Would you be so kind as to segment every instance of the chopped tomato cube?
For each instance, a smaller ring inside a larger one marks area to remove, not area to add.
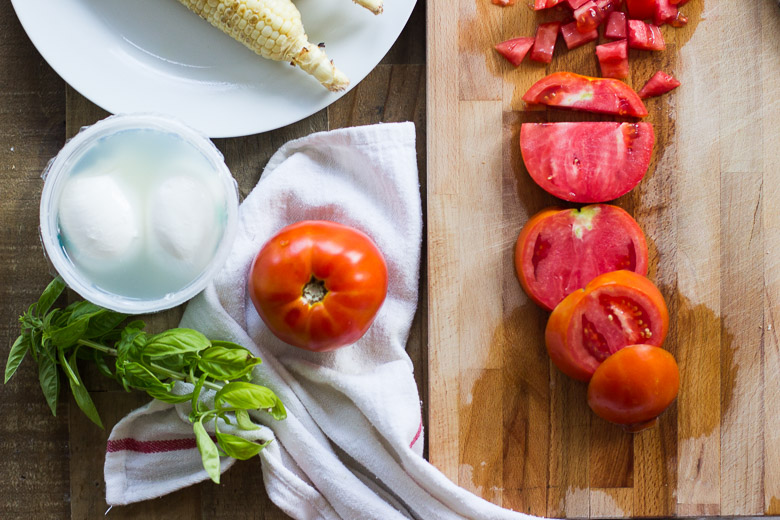
[[[678,87],[681,83],[674,77],[662,71],[658,71],[647,82],[638,93],[640,97],[644,99],[649,97],[660,96]]]
[[[494,48],[511,63],[515,66],[518,66],[523,60],[528,52],[534,44],[534,39],[529,37],[521,37],[519,38],[511,39],[498,44]]]
[[[680,6],[685,4],[689,0],[670,0],[670,1],[672,4]]]
[[[573,11],[574,10],[575,10],[582,6],[582,5],[588,1],[589,0],[567,0],[569,5]]]
[[[572,22],[561,27],[561,32],[568,49],[573,49],[589,42],[596,40],[598,37],[598,30],[596,29],[588,33],[582,33],[578,31],[576,22]]]
[[[602,76],[606,78],[623,79],[627,78],[629,74],[628,49],[628,45],[626,39],[596,46],[596,53],[600,65]]]
[[[608,16],[605,32],[605,36],[606,38],[618,40],[627,38],[627,23],[626,14],[620,11],[614,11]]]
[[[546,9],[554,6],[563,1],[564,0],[534,0],[534,9],[539,10]]]
[[[560,27],[560,22],[550,22],[541,24],[538,26],[533,47],[531,51],[530,59],[538,62],[551,63],[557,37]]]
[[[627,3],[628,13],[631,18],[638,19],[649,19],[655,16],[656,0],[626,0]]]
[[[628,43],[631,48],[642,50],[659,51],[665,49],[665,43],[659,27],[655,25],[648,24],[640,20],[632,20],[628,20]]]
[[[516,0],[492,0],[492,3],[496,5],[505,6],[509,6],[514,5],[515,1]]]
[[[577,23],[577,29],[583,33],[588,33],[596,28],[605,20],[608,15],[620,5],[621,0],[589,0],[574,11],[574,17]]]

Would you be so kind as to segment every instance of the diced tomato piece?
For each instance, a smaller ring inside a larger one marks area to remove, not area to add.
[[[538,26],[533,47],[531,51],[530,59],[536,61],[544,63],[551,63],[555,45],[560,27],[560,22],[550,22],[541,24]]]
[[[492,0],[492,3],[496,5],[505,6],[510,6],[515,4],[515,0]]]
[[[656,0],[626,0],[628,13],[631,18],[644,20],[653,18],[655,14],[656,4]]]
[[[670,0],[672,4],[676,5],[681,6],[687,3],[689,1],[687,0]]]
[[[588,33],[582,33],[577,30],[577,22],[572,22],[562,26],[561,31],[562,34],[568,49],[573,49],[589,42],[596,40],[598,37],[598,30],[596,29]]]
[[[629,73],[628,50],[628,45],[626,39],[596,46],[596,52],[600,65],[602,76],[606,78],[624,79],[628,77]]]
[[[534,0],[534,10],[541,10],[549,8],[554,6],[562,2],[564,0]]]
[[[655,25],[646,23],[640,20],[634,20],[632,19],[628,21],[628,42],[630,47],[634,49],[656,51],[665,50],[665,43],[659,27]]]
[[[657,0],[656,11],[654,17],[654,23],[659,26],[667,23],[675,27],[680,27],[688,23],[688,19],[678,11],[678,7],[670,0]]]
[[[529,37],[521,37],[519,38],[511,39],[498,44],[494,48],[511,63],[515,66],[518,66],[523,60],[528,52],[534,44],[534,39]]]
[[[577,24],[577,29],[583,33],[588,33],[596,28],[606,19],[610,12],[614,11],[620,4],[621,0],[589,0],[574,11],[574,17]]]
[[[557,72],[549,75],[535,83],[523,96],[523,100],[531,104],[543,104],[549,106],[624,116],[643,117],[648,116],[648,111],[637,94],[626,83],[613,79],[594,78],[567,72]]]
[[[582,5],[588,1],[589,0],[567,0],[569,5],[573,11],[574,10],[575,10],[582,6]]]
[[[644,99],[649,97],[660,96],[678,87],[681,83],[674,77],[662,71],[658,71],[652,76],[639,92],[639,96]]]
[[[627,21],[626,14],[620,11],[613,11],[608,18],[605,33],[606,38],[618,40],[627,38]]]

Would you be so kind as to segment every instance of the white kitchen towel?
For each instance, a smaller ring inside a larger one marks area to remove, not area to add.
[[[496,506],[454,485],[422,457],[423,435],[419,395],[405,346],[416,307],[422,234],[422,218],[413,123],[400,123],[359,127],[314,134],[285,144],[270,160],[259,182],[240,207],[239,231],[228,262],[207,289],[188,304],[181,326],[196,328],[211,338],[229,340],[244,345],[264,361],[253,373],[254,381],[272,388],[287,406],[288,418],[278,422],[259,412],[252,417],[268,427],[251,433],[254,439],[275,439],[260,455],[265,486],[272,501],[295,519],[512,519],[531,518]],[[285,344],[270,333],[257,314],[246,291],[247,274],[254,256],[264,243],[287,224],[310,219],[331,220],[355,227],[372,237],[386,257],[389,273],[389,294],[372,327],[356,344],[328,353],[310,353]],[[202,467],[187,415],[189,403],[173,406],[154,401],[124,418],[112,431],[107,448],[105,472],[107,502],[112,505],[126,504],[163,495],[208,478]],[[222,462],[223,472],[235,461],[226,458]]]

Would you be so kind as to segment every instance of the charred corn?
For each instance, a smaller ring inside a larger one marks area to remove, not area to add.
[[[333,65],[322,48],[309,42],[302,23],[300,13],[290,0],[181,0],[179,1],[205,20],[240,42],[256,53],[268,59],[290,62],[316,78],[321,84],[330,90],[337,91],[345,89],[349,83],[347,77]]]
[[[368,9],[375,14],[380,14],[383,10],[383,0],[352,0],[357,4],[362,6]]]

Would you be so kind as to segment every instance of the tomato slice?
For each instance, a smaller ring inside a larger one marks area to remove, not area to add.
[[[640,50],[659,51],[666,49],[665,43],[659,27],[655,25],[646,23],[640,20],[632,20],[628,20],[628,43],[631,48]]]
[[[627,38],[627,20],[625,12],[615,11],[608,16],[605,32],[605,38],[618,40]]]
[[[646,278],[631,271],[621,270],[600,275],[591,281],[585,288],[571,293],[552,312],[545,331],[545,343],[551,359],[561,371],[575,379],[588,382],[600,364],[612,354],[627,346],[642,343],[658,347],[662,345],[668,331],[669,317],[667,307],[659,290]]]
[[[577,28],[577,22],[571,22],[571,23],[561,26],[561,33],[568,49],[574,49],[584,44],[598,39],[598,30],[595,29],[587,33],[581,33]]]
[[[653,126],[648,123],[580,122],[576,123],[560,123],[522,124],[520,139],[521,153],[526,167],[533,180],[548,193],[567,201],[590,203],[612,200],[628,192],[641,181],[650,163],[654,141]]]
[[[583,288],[593,279],[601,274],[622,269],[630,270],[646,276],[648,267],[648,252],[644,234],[634,219],[621,208],[609,205],[591,205],[578,209],[549,208],[533,216],[520,232],[515,249],[515,265],[519,281],[530,298],[547,310],[551,310],[573,291]]]
[[[626,39],[596,46],[596,53],[600,66],[602,76],[606,78],[624,79],[629,76],[628,45]]]
[[[622,82],[614,79],[594,78],[567,72],[558,72],[549,75],[535,83],[523,96],[523,100],[529,103],[600,113],[624,116],[643,117],[648,116],[648,111],[637,94],[629,86]]]
[[[511,39],[495,45],[495,49],[511,63],[515,66],[519,66],[531,48],[534,44],[534,38],[522,37],[519,38]]]
[[[534,10],[541,10],[549,8],[554,6],[562,2],[564,0],[534,0]]]
[[[538,62],[547,63],[551,63],[557,37],[560,27],[560,22],[550,22],[538,25],[533,47],[531,51],[530,59]]]
[[[644,99],[649,97],[660,96],[680,86],[681,84],[676,78],[662,71],[659,71],[654,74],[642,88],[639,93],[640,97]]]
[[[595,372],[588,386],[588,403],[592,410],[599,416],[608,421],[623,425],[628,431],[636,432],[656,424],[656,419],[676,398],[679,388],[679,369],[673,356],[667,351],[650,345],[640,344],[625,347],[604,361]]]
[[[656,0],[626,0],[628,13],[631,18],[640,19],[649,19],[654,17],[656,6]]]

